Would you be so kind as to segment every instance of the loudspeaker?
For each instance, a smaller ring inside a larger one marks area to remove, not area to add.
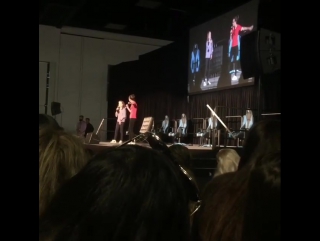
[[[61,104],[58,102],[51,102],[51,115],[54,116],[61,113]]]
[[[99,144],[100,142],[100,138],[94,133],[87,133],[85,140],[85,144]]]
[[[144,118],[140,131],[141,134],[146,132],[150,132],[152,128],[153,124],[153,117],[147,117],[145,118]]]
[[[275,71],[281,69],[281,34],[264,29],[260,29],[259,31],[255,31],[245,35],[241,37],[240,44],[240,61],[243,78],[246,79],[257,76],[261,74],[273,73]]]

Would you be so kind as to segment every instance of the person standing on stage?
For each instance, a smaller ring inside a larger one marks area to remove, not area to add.
[[[133,139],[134,137],[134,126],[137,116],[137,108],[138,108],[137,104],[135,100],[135,95],[133,94],[131,94],[128,99],[129,101],[126,107],[130,113],[129,121],[129,125],[128,130],[129,140]],[[129,144],[134,144],[134,142],[130,142]],[[130,108],[129,106],[130,104]]]
[[[118,103],[118,107],[116,108],[115,117],[117,117],[117,121],[115,129],[114,139],[110,142],[112,143],[116,143],[117,138],[119,130],[120,130],[120,139],[119,144],[121,144],[123,140],[123,131],[124,125],[126,118],[127,113],[126,112],[125,104],[123,101],[119,101]]]
[[[241,71],[237,70],[239,64],[238,63],[240,59],[240,37],[239,33],[243,31],[250,31],[253,29],[253,25],[249,27],[245,27],[238,24],[239,16],[235,16],[232,21],[232,24],[230,34],[229,48],[228,55],[230,58],[230,63],[234,63],[234,66],[233,66],[231,71],[230,72],[231,74],[234,73],[234,77],[233,75],[234,80],[237,79],[237,71],[239,72]]]
[[[204,86],[209,85],[211,84],[209,80],[210,74],[210,62],[212,58],[213,50],[213,42],[211,36],[211,31],[208,31],[207,35],[206,46],[205,63],[205,67],[204,82]]]
[[[86,124],[85,137],[86,137],[88,133],[93,133],[94,129],[93,125],[90,123],[90,118],[85,118]]]
[[[79,122],[77,124],[76,130],[77,136],[78,136],[82,138],[86,137],[85,136],[85,134],[86,126],[87,126],[85,121],[84,120],[83,121],[84,117],[85,116],[81,115],[79,117]]]

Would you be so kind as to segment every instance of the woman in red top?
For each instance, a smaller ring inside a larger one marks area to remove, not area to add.
[[[135,95],[133,94],[131,94],[128,99],[129,101],[129,102],[126,106],[127,109],[130,113],[129,121],[129,125],[128,130],[129,140],[133,138],[134,138],[134,130],[133,132],[135,122],[137,117],[137,104],[135,100]],[[129,107],[130,104],[130,109]],[[131,144],[133,144],[132,142]]]

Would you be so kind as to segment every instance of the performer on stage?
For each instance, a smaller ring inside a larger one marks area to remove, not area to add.
[[[130,113],[129,121],[129,125],[128,129],[129,139],[135,138],[134,137],[134,126],[137,116],[137,108],[138,108],[137,104],[135,100],[135,95],[133,94],[131,94],[128,99],[129,101],[127,105],[126,106],[127,109]],[[134,144],[134,142],[130,142],[129,144]],[[130,108],[129,106],[130,104]]]
[[[123,140],[123,131],[124,125],[126,118],[127,113],[126,112],[125,104],[123,101],[119,101],[118,103],[118,107],[116,108],[115,117],[117,117],[117,121],[115,129],[114,139],[110,142],[112,143],[116,143],[117,138],[119,130],[120,130],[120,139],[119,144],[121,144]]]
[[[245,115],[243,117],[243,121],[240,129],[243,129],[248,130],[252,127],[253,123],[253,117],[252,112],[251,110],[247,110]]]
[[[212,130],[217,128],[217,126],[218,122],[216,116],[212,114],[211,115],[208,119],[208,124],[207,129],[197,133],[197,136],[201,138],[201,143],[204,143],[203,140],[209,138],[209,134]],[[214,108],[214,112],[216,112],[216,108]]]
[[[230,73],[234,75],[232,79],[233,80],[237,80],[237,72],[240,72],[239,68],[240,52],[240,37],[239,33],[243,31],[252,31],[253,27],[253,25],[249,27],[245,27],[238,24],[239,16],[235,16],[232,21],[231,31],[230,32],[229,51],[228,55],[230,59],[230,64],[232,64],[231,70]]]
[[[169,125],[169,117],[166,115],[164,120],[162,121],[162,125],[160,129],[160,132],[165,133],[169,132],[168,131]]]
[[[158,135],[162,141],[167,142],[168,137],[169,125],[169,117],[166,115],[164,120],[162,121],[162,125],[157,134],[158,134]]]
[[[205,63],[205,67],[204,82],[204,86],[209,85],[211,84],[209,80],[210,74],[210,62],[212,58],[213,50],[213,42],[211,36],[211,31],[208,31],[207,35],[206,46]]]
[[[184,135],[186,134],[187,122],[187,118],[185,114],[182,114],[181,118],[179,122],[179,125],[177,130],[177,134]]]

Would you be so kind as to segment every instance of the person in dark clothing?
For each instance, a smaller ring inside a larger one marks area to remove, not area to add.
[[[93,126],[90,122],[90,118],[87,118],[85,119],[86,121],[87,126],[86,124],[85,136],[86,138],[87,133],[92,133],[94,131],[94,127]]]

